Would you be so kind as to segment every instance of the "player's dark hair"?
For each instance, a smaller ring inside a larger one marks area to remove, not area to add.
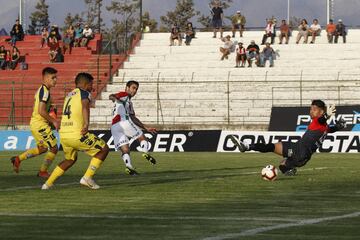
[[[77,86],[80,82],[85,81],[87,83],[91,82],[95,79],[94,78],[90,73],[82,72],[80,73],[78,73],[75,79],[75,83]]]
[[[312,105],[316,106],[325,111],[326,111],[326,106],[324,101],[317,99],[315,100],[313,100],[311,104]]]
[[[56,74],[58,71],[55,69],[51,67],[47,67],[43,69],[42,72],[42,76],[45,76],[47,74]]]
[[[130,80],[126,83],[126,87],[129,87],[134,84],[138,86],[136,87],[139,87],[139,82],[138,82],[134,80]]]

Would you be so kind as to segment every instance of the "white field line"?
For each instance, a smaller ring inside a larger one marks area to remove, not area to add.
[[[217,217],[205,216],[201,217],[195,216],[155,216],[119,215],[106,215],[98,214],[100,215],[86,214],[48,214],[24,213],[20,213],[0,212],[0,216],[5,217],[27,217],[42,218],[46,217],[53,218],[74,218],[97,219],[132,219],[155,220],[206,220],[213,221],[211,220],[220,221],[265,221],[270,222],[268,221],[281,222],[297,222],[301,220],[297,219],[272,218],[250,217]]]
[[[236,233],[232,233],[211,237],[204,238],[201,240],[216,240],[235,239],[233,238],[239,239],[239,237],[253,236],[262,233],[274,230],[300,226],[311,225],[327,221],[331,221],[349,218],[355,218],[360,216],[360,212],[355,212],[353,213],[344,215],[328,217],[320,218],[309,219],[301,220],[297,222],[290,223],[286,223],[274,225],[272,226],[262,227],[246,230],[242,232]]]

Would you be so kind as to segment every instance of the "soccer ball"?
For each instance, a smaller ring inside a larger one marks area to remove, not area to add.
[[[276,180],[278,173],[278,171],[276,167],[272,165],[268,165],[262,169],[261,174],[263,179],[267,181],[272,181]]]

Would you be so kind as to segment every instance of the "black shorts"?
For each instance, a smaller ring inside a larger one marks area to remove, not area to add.
[[[299,143],[287,142],[282,142],[282,149],[283,147],[282,154],[285,159],[286,157],[286,163],[285,165],[290,168],[299,167],[303,166],[310,160],[311,156]]]

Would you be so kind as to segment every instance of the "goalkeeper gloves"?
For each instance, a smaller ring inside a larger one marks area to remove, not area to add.
[[[335,125],[338,130],[341,130],[347,127],[346,121],[342,118],[340,118],[336,123]]]
[[[336,111],[335,105],[330,105],[328,107],[327,105],[325,116],[328,120],[331,116],[335,115]]]

